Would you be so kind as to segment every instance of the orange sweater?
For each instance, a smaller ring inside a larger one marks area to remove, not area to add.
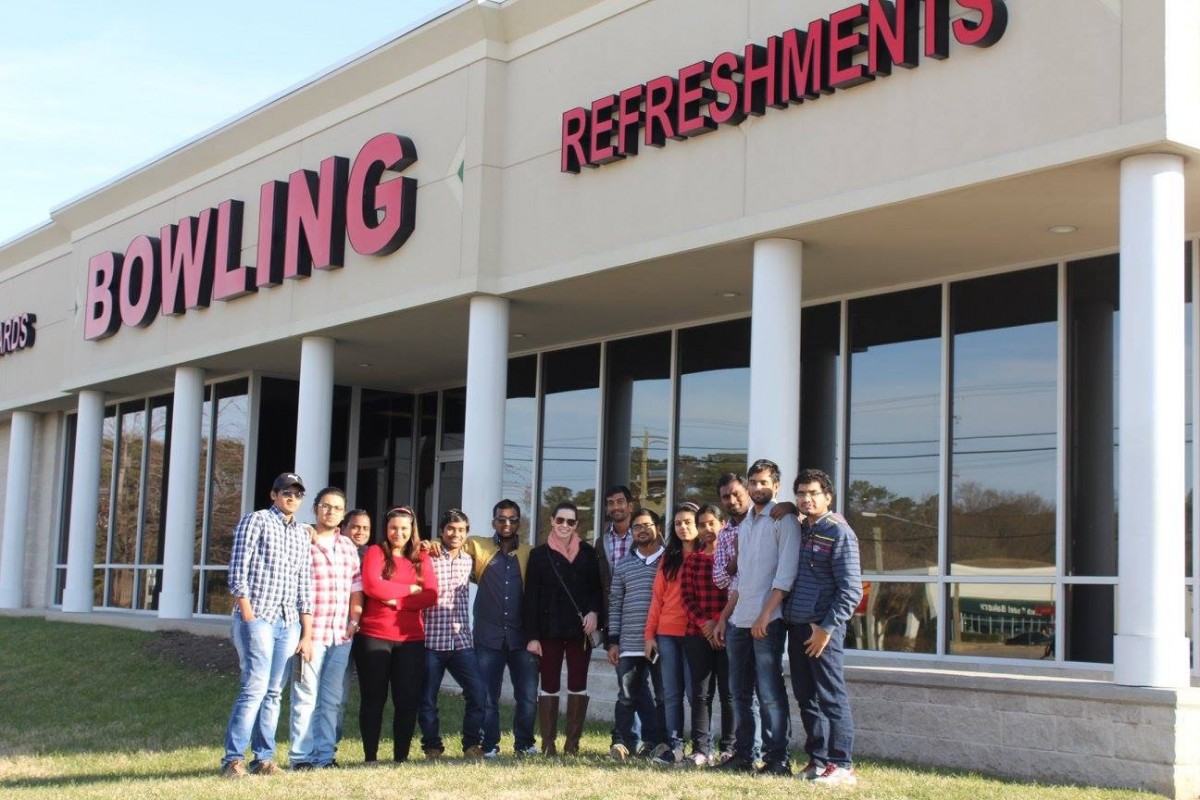
[[[681,585],[682,568],[674,579],[668,581],[661,567],[655,577],[651,604],[649,609],[645,631],[645,638],[650,639],[657,635],[682,636],[688,633],[699,634],[699,630],[690,625],[682,597]]]

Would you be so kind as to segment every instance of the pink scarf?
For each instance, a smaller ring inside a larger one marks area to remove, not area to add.
[[[577,533],[572,533],[570,537],[564,540],[552,531],[547,540],[547,544],[551,549],[560,554],[570,563],[573,563],[580,550],[580,539]]]

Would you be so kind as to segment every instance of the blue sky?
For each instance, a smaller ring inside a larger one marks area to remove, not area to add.
[[[171,4],[146,0],[43,0],[39,3],[4,3],[0,11],[0,242],[7,241],[48,220],[52,209],[173,148],[203,132],[373,46],[438,11],[460,4],[454,0],[401,0],[391,3],[317,0],[212,0],[203,4]]]

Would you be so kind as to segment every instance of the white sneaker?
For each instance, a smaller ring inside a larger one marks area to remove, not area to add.
[[[710,761],[709,756],[702,752],[694,752],[688,757],[694,766],[699,767],[704,767],[709,765]]]
[[[804,781],[813,781],[824,773],[826,767],[817,765],[810,760],[796,775],[796,779]]]
[[[822,774],[813,779],[813,783],[817,785],[830,786],[853,786],[857,784],[857,778],[852,767],[848,768],[843,767],[830,763],[826,767]]]
[[[497,759],[500,755],[500,750],[498,746],[490,749],[482,754],[483,758],[488,759]]]

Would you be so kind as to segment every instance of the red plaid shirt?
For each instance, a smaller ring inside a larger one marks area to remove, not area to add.
[[[737,555],[738,527],[727,520],[718,534],[716,543],[713,567],[713,581],[719,588],[730,590],[736,590],[736,576],[731,576],[727,570],[728,563]]]
[[[343,535],[336,535],[327,550],[315,541],[310,544],[313,607],[312,630],[312,641],[314,645],[336,645],[351,641],[346,635],[349,614],[350,594],[361,587],[360,563],[357,548],[349,538]]]
[[[453,651],[473,648],[469,614],[469,583],[474,561],[461,549],[453,560],[445,551],[441,556],[428,560],[435,572],[439,589],[436,603],[423,611],[425,626],[425,645],[427,650],[444,651]]]
[[[681,570],[681,592],[689,623],[689,630],[693,625],[701,630],[704,622],[711,620],[716,621],[728,600],[728,591],[713,583],[713,556],[703,551],[695,551],[687,555]]]

